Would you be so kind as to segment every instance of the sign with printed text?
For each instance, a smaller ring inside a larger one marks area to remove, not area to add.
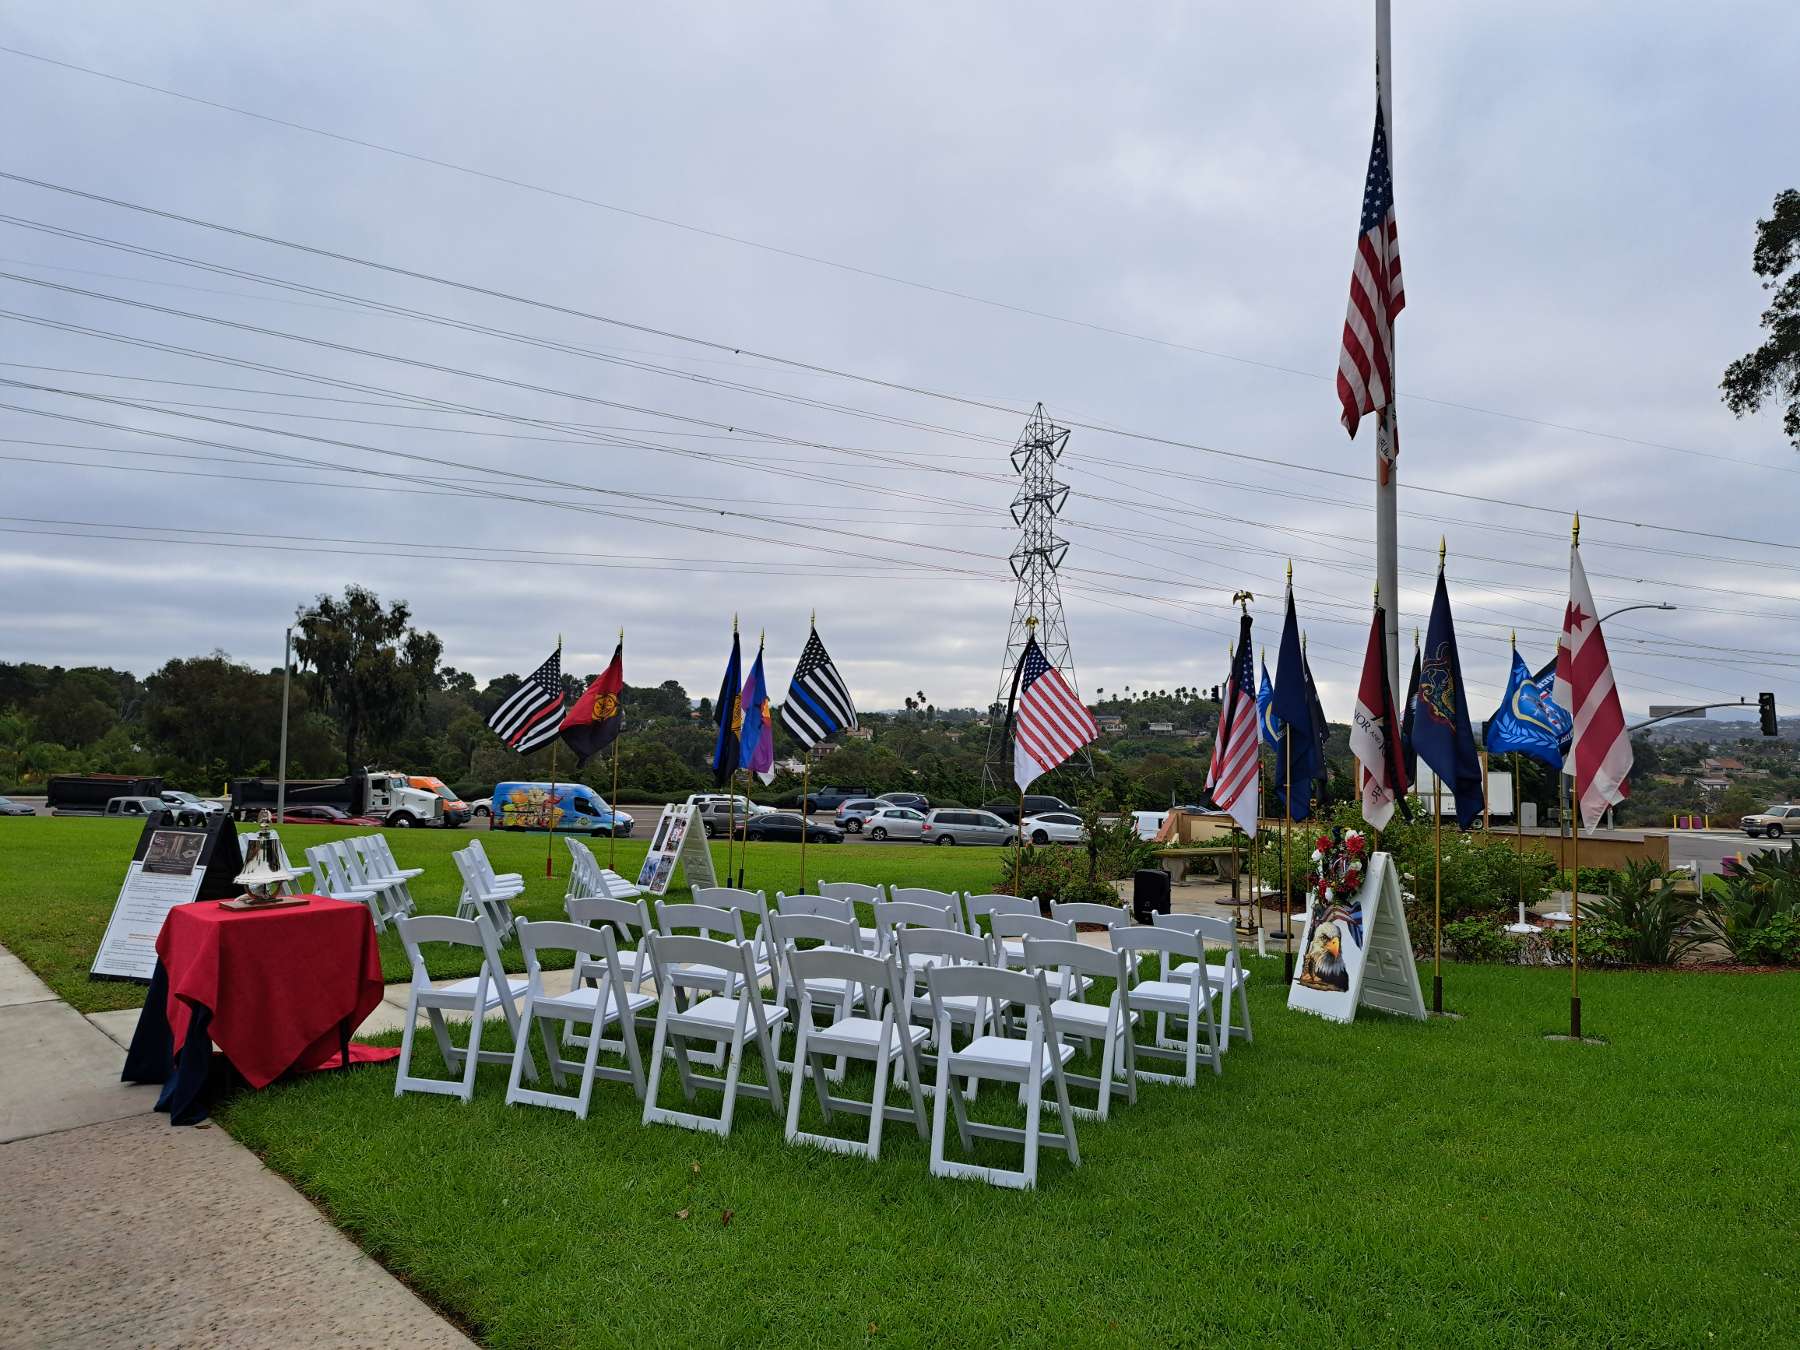
[[[149,981],[157,962],[155,943],[168,912],[176,905],[202,899],[223,899],[239,893],[234,879],[242,869],[241,852],[234,824],[223,812],[214,815],[201,827],[174,827],[171,813],[157,812],[145,824],[90,971],[90,976]]]
[[[1310,905],[1300,945],[1300,958],[1287,1006],[1341,1022],[1352,1022],[1360,1005],[1422,1020],[1426,1014],[1417,965],[1414,959],[1396,872],[1390,854],[1378,852],[1372,856],[1362,890],[1355,896]]]
[[[675,866],[680,863],[688,886],[716,886],[717,882],[713,861],[697,806],[691,804],[670,805],[663,808],[637,880],[638,887],[658,896],[666,894],[673,877]]]

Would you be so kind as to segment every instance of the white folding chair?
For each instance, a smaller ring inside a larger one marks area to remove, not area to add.
[[[819,898],[844,901],[852,905],[852,916],[856,913],[854,906],[858,904],[871,906],[889,899],[884,886],[849,882],[835,883],[820,881],[817,886]],[[876,930],[865,926],[862,930],[865,950],[871,952],[879,951],[879,936]]]
[[[964,897],[967,913],[968,930],[972,932],[984,931],[979,923],[982,918],[992,919],[996,914],[1006,914],[1039,916],[1042,912],[1038,899],[999,894],[968,894]],[[1009,955],[1016,957],[1022,955],[1022,948],[1016,939],[1008,950]]]
[[[921,887],[899,887],[890,885],[888,889],[888,900],[894,902],[923,905],[936,909],[947,909],[953,915],[955,928],[967,931],[975,931],[966,927],[961,893]]]
[[[506,976],[492,930],[479,921],[438,915],[402,916],[394,922],[411,967],[409,998],[395,1088],[396,1098],[409,1090],[455,1096],[467,1103],[472,1097],[477,1065],[482,1062],[511,1064],[513,1052],[480,1049],[486,1015],[498,1009],[502,1012],[516,1047],[521,1035],[516,1000],[528,990],[528,980]],[[433,942],[478,950],[483,955],[479,974],[439,988],[433,987],[421,945]],[[424,1078],[410,1073],[415,1035],[421,1010],[426,1013],[447,1068],[454,1073],[462,1065],[462,1080]],[[453,1045],[444,1014],[448,1012],[467,1014],[472,1019],[466,1048]],[[535,1069],[528,1065],[525,1072],[535,1081]]]
[[[766,966],[774,973],[778,1002],[784,990],[785,971],[779,960],[774,936],[769,923],[769,910],[765,892],[727,887],[696,887],[691,888],[693,904],[731,910],[742,915],[744,932],[751,942],[761,966]],[[755,921],[753,932],[751,920]]]
[[[357,837],[360,846],[365,848],[371,857],[380,859],[382,866],[378,869],[389,875],[394,875],[409,881],[423,874],[424,868],[400,868],[385,833],[376,832],[365,836]]]
[[[1236,1036],[1248,1043],[1253,1040],[1246,986],[1252,972],[1243,965],[1234,923],[1223,918],[1187,914],[1158,914],[1153,917],[1155,926],[1191,933],[1203,939],[1202,961],[1204,961],[1204,941],[1212,941],[1225,949],[1224,963],[1207,963],[1206,975],[1209,981],[1223,990],[1223,1004],[1221,1020],[1222,1050],[1229,1050],[1231,1037]],[[1170,967],[1169,978],[1179,980],[1194,978],[1198,972],[1197,963],[1179,962]],[[1237,1003],[1236,1014],[1233,1008],[1234,995]],[[1233,1018],[1241,1014],[1241,1024]]]
[[[1008,968],[1021,969],[1026,967],[1025,941],[1029,938],[1051,941],[1077,941],[1077,935],[1073,921],[1061,921],[1044,918],[1038,913],[996,911],[990,915],[990,929],[1000,959],[996,963]]]
[[[733,944],[746,942],[742,911],[690,903],[657,902],[657,931],[667,935],[692,935]],[[740,990],[731,971],[703,970],[684,972],[683,987],[697,988],[726,997],[736,997]],[[776,975],[769,961],[760,958],[755,948],[751,947],[752,989],[758,988],[763,980],[784,981],[785,977]],[[690,1056],[711,1068],[723,1064],[723,1050],[716,1048],[695,1052]],[[780,1032],[778,1027],[775,1042],[779,1048]]]
[[[569,851],[571,864],[568,884],[565,891],[565,902],[581,898],[608,895],[600,877],[600,869],[589,848],[584,842],[572,836],[564,835],[564,841]]]
[[[1133,1054],[1183,1061],[1180,1075],[1159,1074],[1136,1069],[1136,1076],[1145,1081],[1173,1083],[1193,1087],[1203,1037],[1206,1055],[1215,1074],[1222,1073],[1220,1038],[1214,1009],[1222,991],[1205,974],[1204,941],[1196,935],[1163,927],[1114,928],[1109,935],[1113,949],[1126,954],[1129,985],[1126,1008],[1141,1014],[1157,1014],[1157,1035],[1151,1044],[1136,1044]],[[1200,977],[1178,980],[1171,978],[1171,959],[1184,956],[1201,963]],[[1155,978],[1141,979],[1138,964],[1144,954],[1156,954],[1161,965]],[[1167,1036],[1167,1023],[1173,1019],[1185,1028],[1179,1041]]]
[[[934,966],[925,973],[940,1048],[931,1141],[930,1170],[933,1176],[976,1179],[998,1186],[1028,1190],[1036,1187],[1040,1143],[1062,1147],[1074,1167],[1081,1163],[1063,1068],[1075,1051],[1060,1036],[1044,975],[967,964]],[[1011,1082],[1022,1086],[1025,1129],[969,1120],[961,1093],[950,1090],[953,1077]],[[953,1015],[949,1000],[971,1000],[994,1007],[1008,1002],[1025,1008],[1023,1036],[1007,1036],[997,1031],[998,1019],[989,1015],[990,1030],[959,1050],[949,1048]],[[946,1116],[953,1110],[963,1151],[970,1151],[977,1137],[1022,1144],[1024,1164],[1019,1171],[951,1161],[945,1157]],[[1046,1134],[1042,1131],[1043,1084],[1052,1081],[1061,1132]]]
[[[655,999],[636,990],[622,965],[612,929],[559,921],[530,922],[521,918],[516,930],[527,968],[527,986],[505,1099],[507,1104],[532,1104],[570,1111],[585,1121],[595,1079],[629,1083],[641,1101],[647,1089],[637,1041],[637,1014],[651,1007]],[[575,985],[564,995],[548,995],[544,988],[538,952],[546,950],[566,950],[603,972],[593,986]],[[521,1076],[529,1070],[536,1077],[530,1032],[537,1025],[555,1087],[562,1088],[566,1072],[580,1072],[576,1094],[521,1087]],[[585,1056],[579,1061],[564,1058],[549,1028],[552,1022],[589,1024]],[[603,1044],[620,1046],[628,1062],[622,1069],[598,1064],[598,1056]],[[603,1032],[616,1022],[618,1039],[607,1042]]]
[[[915,928],[962,933],[962,928],[956,918],[954,905],[941,907],[908,902],[876,902],[874,909],[879,955],[893,956],[898,949],[897,938],[900,933]]]
[[[929,1033],[908,1020],[896,963],[852,950],[821,947],[809,950],[790,949],[786,952],[794,990],[798,990],[799,1014],[794,1063],[789,1085],[785,1131],[787,1141],[811,1143],[828,1150],[878,1160],[884,1121],[891,1119],[913,1124],[923,1140],[928,1136],[916,1050]],[[802,1099],[809,1068],[822,1114],[829,1123],[835,1109],[870,1117],[866,1142],[799,1130]],[[823,1061],[834,1056],[840,1068],[848,1057],[875,1063],[875,1081],[869,1102],[833,1095],[830,1090],[831,1075]],[[814,989],[836,990],[853,987],[866,1012],[859,1016],[851,1010],[852,998],[834,994],[829,1025],[814,1027]],[[897,1108],[887,1103],[889,1076],[896,1064],[911,1098],[911,1108]],[[790,922],[835,924],[841,921],[793,915]],[[840,931],[840,940],[856,942],[854,935]]]
[[[770,920],[777,958],[784,969],[783,1000],[799,1011],[800,991],[795,984],[789,957],[806,942],[862,955],[860,932],[854,921],[792,911],[776,911]],[[824,1006],[832,1010],[835,1018],[847,1018],[864,996],[861,986],[850,980],[819,981],[806,991],[813,1006]],[[838,1081],[847,1065],[841,1057],[831,1071],[831,1081]],[[796,1068],[803,1068],[802,1062],[797,1058],[790,1063]],[[802,1013],[799,1025],[805,1025],[805,1018]]]
[[[326,846],[334,851],[343,873],[352,886],[375,891],[375,908],[379,910],[376,926],[378,931],[384,931],[394,918],[414,912],[413,903],[405,880],[399,876],[387,874],[379,867],[372,868],[351,838],[334,841]]]
[[[739,1094],[768,1101],[778,1123],[782,1117],[780,1066],[770,1030],[786,1021],[787,1008],[762,1003],[753,955],[748,942],[718,942],[710,938],[653,932],[646,939],[659,994],[650,1075],[644,1102],[643,1123],[666,1123],[728,1136]],[[721,1089],[724,1100],[719,1118],[661,1108],[657,1098],[667,1050],[673,1053],[685,1102],[692,1105],[700,1087]],[[693,1040],[707,1041],[726,1053],[726,1076],[720,1080],[694,1073],[687,1044]],[[754,1036],[767,1078],[767,1084],[745,1084],[740,1081],[746,1036]],[[708,992],[711,984],[738,991],[730,995]],[[690,1003],[690,992],[700,996]]]
[[[607,928],[613,933],[614,950],[629,991],[637,992],[648,977],[648,955],[641,938],[652,929],[647,904],[593,896],[566,900],[564,905],[570,922],[592,929]],[[576,952],[571,973],[571,987],[597,986],[611,975],[604,961]],[[576,1030],[574,1020],[565,1023],[562,1040],[566,1045],[586,1045],[586,1036]],[[603,1039],[601,1049],[624,1051],[624,1047],[613,1041]]]
[[[1065,902],[1053,901],[1050,906],[1051,917],[1057,920],[1100,927],[1108,930],[1132,925],[1133,920],[1128,911],[1121,905],[1089,902]]]
[[[316,893],[342,901],[363,904],[368,908],[377,931],[385,930],[386,923],[376,890],[370,887],[352,886],[344,875],[337,858],[336,851],[326,844],[308,846],[305,852],[315,884]]]
[[[828,896],[800,893],[792,895],[777,891],[776,908],[779,914],[819,917],[849,923],[857,927],[859,945],[856,949],[868,954],[877,954],[880,949],[880,938],[877,929],[859,926],[854,902]]]
[[[1064,990],[1050,1003],[1059,1035],[1101,1045],[1101,1064],[1097,1077],[1065,1073],[1067,1083],[1097,1091],[1097,1104],[1094,1108],[1072,1107],[1076,1117],[1106,1120],[1113,1091],[1122,1089],[1128,1103],[1136,1100],[1135,1026],[1140,1016],[1125,1006],[1129,987],[1126,953],[1070,940],[1053,940],[1028,936],[1024,939],[1027,968],[1043,971],[1051,980],[1052,989]],[[1085,982],[1087,990],[1098,989],[1105,980],[1113,981],[1104,1004],[1087,1002],[1082,996],[1069,992]]]
[[[940,1055],[949,1048],[949,1042],[939,1040],[933,1006],[924,979],[929,970],[940,965],[990,965],[997,964],[991,937],[945,928],[908,927],[896,930],[893,949],[886,956],[896,962],[906,999],[906,1013],[911,1019],[924,1022],[932,1032],[928,1044]],[[987,1031],[991,1024],[1007,1014],[1008,1005],[952,995],[942,1003],[955,1027],[966,1026],[975,1038]],[[972,1078],[965,1088],[971,1098],[979,1086]]]
[[[477,851],[480,845],[473,843],[466,849],[454,851],[451,856],[463,881],[456,917],[479,919],[490,926],[499,940],[504,942],[513,932],[514,918],[509,901],[523,893],[523,882],[502,887],[489,879],[490,875],[481,866]]]

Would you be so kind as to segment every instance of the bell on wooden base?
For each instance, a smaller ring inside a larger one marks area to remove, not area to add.
[[[284,866],[278,836],[265,826],[246,838],[246,855],[243,869],[235,878],[236,883],[246,888],[246,893],[226,904],[239,909],[290,903],[281,888],[298,874]]]

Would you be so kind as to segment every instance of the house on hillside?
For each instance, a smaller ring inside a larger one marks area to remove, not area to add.
[[[873,728],[866,726],[858,726],[848,730],[844,734],[847,740],[852,739],[867,742],[872,742],[873,736]]]
[[[1115,714],[1097,714],[1094,719],[1100,733],[1104,735],[1120,734],[1125,728],[1123,717]]]
[[[1175,735],[1176,731],[1174,724],[1168,721],[1149,722],[1146,727],[1146,733],[1153,735]]]

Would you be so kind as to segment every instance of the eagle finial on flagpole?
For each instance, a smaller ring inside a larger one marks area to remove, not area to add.
[[[1239,590],[1232,596],[1232,602],[1240,604],[1244,613],[1248,611],[1248,604],[1254,601],[1254,596],[1247,590]]]

